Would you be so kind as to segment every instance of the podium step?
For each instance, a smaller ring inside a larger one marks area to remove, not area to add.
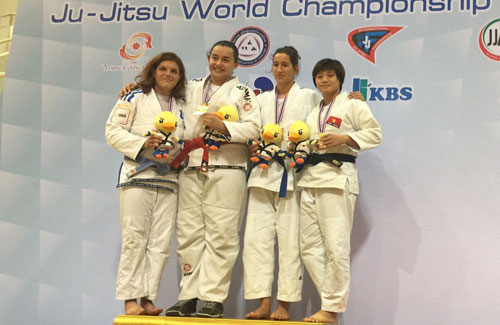
[[[189,317],[172,317],[150,316],[134,316],[120,315],[114,319],[113,325],[189,325],[193,324],[198,325],[250,325],[254,324],[261,325],[296,325],[313,324],[311,323],[296,321],[284,321],[262,320],[235,319],[220,318],[216,319]],[[314,324],[333,325],[336,323],[315,323]]]

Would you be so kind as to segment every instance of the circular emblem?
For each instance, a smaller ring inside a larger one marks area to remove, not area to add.
[[[152,38],[150,34],[146,32],[139,32],[141,33],[136,33],[130,37],[128,41],[122,46],[119,52],[120,56],[124,59],[129,60],[135,60],[141,57],[145,52],[147,50],[152,48],[152,43],[151,45]]]
[[[240,65],[244,67],[252,67],[258,65],[268,55],[270,42],[269,37],[265,31],[257,27],[249,26],[241,29],[234,33],[230,40],[238,49],[239,54],[238,59]]]
[[[191,269],[191,265],[186,263],[184,264],[183,265],[183,269],[185,272],[189,272]]]
[[[479,35],[479,46],[484,55],[490,59],[496,61],[500,61],[500,18],[492,21],[485,25],[482,29]]]
[[[251,110],[253,106],[252,105],[251,103],[247,102],[243,105],[242,109],[243,107],[243,110],[247,112]]]

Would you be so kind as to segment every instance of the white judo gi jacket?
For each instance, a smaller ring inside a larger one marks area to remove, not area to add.
[[[141,183],[140,179],[148,179],[147,183],[153,187],[164,185],[168,187],[172,184],[177,184],[177,173],[171,171],[165,175],[158,175],[153,169],[149,168],[131,177],[126,176],[128,173],[139,166],[138,158],[143,157],[163,163],[171,162],[180,149],[181,145],[176,143],[175,148],[170,151],[170,156],[167,161],[154,158],[152,154],[155,149],[141,150],[142,147],[147,138],[144,133],[155,129],[154,122],[156,116],[162,112],[159,102],[153,88],[148,95],[139,89],[133,91],[125,96],[118,100],[109,117],[106,124],[106,137],[108,144],[125,156],[120,172],[118,186],[122,186],[132,182],[137,183]],[[183,129],[183,122],[181,116],[181,112],[185,101],[178,99],[174,99],[172,113],[178,117],[178,127],[174,134],[178,137],[182,137]]]
[[[281,122],[279,123],[283,129],[283,140],[281,144],[281,150],[287,151],[288,145],[288,129],[292,123],[299,120],[305,121],[306,118],[319,103],[320,99],[319,95],[315,91],[306,88],[302,88],[295,82],[287,96],[285,108]],[[269,165],[269,169],[265,170],[257,167],[253,168],[248,181],[247,187],[260,187],[275,192],[279,192],[280,188],[281,179],[283,175],[283,167],[277,162],[272,159]],[[272,91],[266,92],[257,96],[257,100],[261,109],[261,126],[272,123],[277,123],[276,116],[276,88]],[[293,169],[287,167],[288,171],[287,186],[288,191],[294,191],[294,173]],[[287,166],[290,162],[289,160],[285,160]]]
[[[208,112],[216,112],[222,105],[232,105],[236,107],[239,117],[237,122],[233,122],[223,121],[230,134],[230,140],[227,144],[221,145],[219,150],[209,152],[209,165],[218,166],[241,166],[246,168],[248,157],[247,140],[258,137],[260,129],[260,112],[253,91],[239,82],[238,78],[234,77],[222,85],[212,96],[208,104]],[[192,139],[203,136],[206,131],[203,127],[201,115],[192,115],[203,102],[204,94],[204,87],[210,77],[208,75],[206,78],[193,80],[188,82],[186,94],[186,105],[183,116],[185,125],[184,138],[186,140]],[[188,166],[200,166],[202,161],[203,149],[196,149],[189,153],[189,159]]]
[[[361,100],[349,99],[347,92],[343,92],[337,96],[330,112],[324,133],[341,134],[348,134],[361,148],[357,150],[347,145],[343,145],[336,147],[332,147],[319,151],[311,150],[319,154],[330,153],[337,153],[348,154],[357,157],[358,152],[374,148],[380,144],[382,139],[380,126],[373,116],[367,104]],[[298,187],[319,188],[336,188],[343,189],[347,181],[349,182],[349,190],[354,194],[359,194],[359,189],[357,172],[355,164],[345,162],[341,168],[337,168],[327,162],[321,162],[315,166],[307,165],[301,173],[298,183]],[[314,110],[307,118],[306,122],[309,126],[311,130],[310,139],[319,139],[318,116],[321,107],[317,106]]]

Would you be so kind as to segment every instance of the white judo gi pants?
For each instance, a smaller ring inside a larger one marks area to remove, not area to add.
[[[249,192],[248,211],[246,219],[246,225],[244,241],[243,260],[245,284],[245,299],[257,299],[271,296],[274,273],[275,239],[277,235],[279,258],[278,289],[278,300],[289,302],[301,301],[303,269],[299,251],[299,211],[300,191],[288,191],[285,198],[280,198],[279,193],[256,187],[250,187]]]
[[[179,300],[198,298],[205,301],[223,302],[228,294],[232,270],[239,251],[239,231],[241,223],[241,212],[246,193],[246,176],[244,170],[228,169],[217,169],[204,172],[197,170],[182,171],[179,178],[179,206],[177,226],[177,237],[179,244],[177,252],[179,261],[182,271],[182,278],[180,286]]]
[[[116,299],[121,300],[136,299],[142,297],[152,300],[157,299],[161,276],[169,255],[169,246],[177,212],[177,194],[161,189],[129,186],[119,188],[120,214],[122,233],[122,247],[117,279]]]
[[[349,292],[350,276],[350,236],[352,227],[354,207],[357,195],[350,193],[347,181],[345,190],[333,188],[303,188],[301,194],[300,221],[301,233],[300,237],[301,257],[321,297],[321,309],[332,312],[342,312],[346,310]]]

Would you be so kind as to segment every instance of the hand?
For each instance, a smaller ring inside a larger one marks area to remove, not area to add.
[[[254,156],[256,155],[258,150],[258,145],[259,147],[260,143],[258,140],[254,139],[253,138],[252,144],[248,146],[250,154],[250,156]]]
[[[135,83],[126,83],[124,87],[120,90],[119,95],[120,98],[131,92],[132,90],[137,88],[137,84]]]
[[[287,150],[289,153],[293,153],[295,151],[296,145],[294,142],[289,142]]]
[[[158,134],[154,133],[147,138],[142,147],[142,149],[144,149],[155,148],[159,146],[163,140],[163,137]]]
[[[327,148],[329,147],[333,147],[348,143],[349,139],[351,139],[348,135],[342,134],[325,134],[317,141],[316,146],[318,150],[322,150]]]
[[[202,117],[203,123],[205,125],[209,128],[215,130],[216,130],[222,133],[225,133],[224,130],[228,131],[227,130],[223,122],[214,114],[216,113],[209,112],[205,113],[204,113]],[[225,134],[228,135],[228,134],[229,133]]]
[[[365,99],[363,95],[362,96],[361,92],[352,92],[348,95],[348,99],[357,99],[363,101],[365,101]]]

